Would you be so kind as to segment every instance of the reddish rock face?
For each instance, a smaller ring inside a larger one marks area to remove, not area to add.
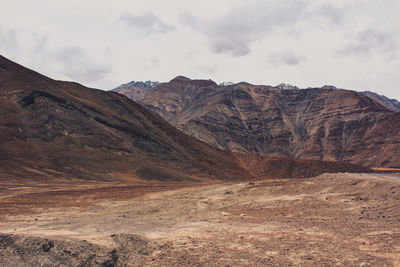
[[[196,138],[214,146],[226,150],[260,155],[270,157],[286,157],[308,159],[342,161],[371,166],[400,167],[400,114],[384,104],[360,93],[348,90],[319,88],[298,90],[282,90],[276,87],[251,85],[244,83],[228,86],[218,86],[214,83],[199,83],[186,78],[158,85],[153,92],[139,102],[145,107],[159,114],[173,125]]]

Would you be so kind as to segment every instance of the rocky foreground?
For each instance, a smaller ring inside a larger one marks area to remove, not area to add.
[[[397,174],[325,174],[314,178],[269,180],[250,182],[230,182],[207,184],[172,183],[152,184],[128,183],[124,184],[63,182],[40,184],[33,182],[24,184],[9,182],[3,184],[0,193],[0,266],[191,266],[400,266],[400,178]]]

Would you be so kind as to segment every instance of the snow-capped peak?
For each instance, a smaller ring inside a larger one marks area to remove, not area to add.
[[[296,86],[295,86],[288,84],[282,83],[276,86],[276,87],[282,90],[297,90],[300,89]]]
[[[229,81],[227,82],[223,82],[218,85],[220,86],[230,86],[234,84],[233,82]]]

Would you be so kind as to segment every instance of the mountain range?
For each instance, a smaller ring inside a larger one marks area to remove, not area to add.
[[[236,84],[225,83],[219,86],[212,80],[192,80],[186,77],[178,76],[169,82],[155,84],[143,90],[141,86],[126,87],[122,86],[114,90],[135,100],[148,109],[160,115],[174,126],[197,139],[223,150],[267,157],[291,158],[346,162],[374,167],[400,167],[400,102],[371,92],[358,92],[350,90],[338,89],[332,85],[319,88],[300,89],[294,86],[283,84],[276,86],[254,85],[243,82]],[[131,96],[135,91],[135,97]]]
[[[351,171],[368,171],[369,169],[359,166],[332,162],[304,161],[289,159],[265,158],[249,155],[242,155],[213,147],[186,134],[171,125],[158,115],[150,111],[121,94],[88,88],[77,83],[71,82],[57,81],[37,73],[0,56],[0,180],[34,179],[39,180],[57,179],[122,180],[153,179],[168,181],[182,180],[187,181],[216,179],[221,180],[230,180],[256,178],[311,176],[324,172]],[[209,81],[199,83],[205,86]]]

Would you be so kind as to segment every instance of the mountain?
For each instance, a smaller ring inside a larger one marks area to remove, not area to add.
[[[390,99],[385,96],[377,94],[373,92],[367,91],[363,91],[365,92],[360,92],[363,94],[374,100],[379,103],[393,111],[400,112],[400,102],[394,99]]]
[[[276,87],[282,90],[297,90],[300,89],[296,86],[295,86],[288,84],[282,83],[276,86]]]
[[[281,85],[277,87],[252,85],[244,82],[229,86],[219,86],[209,80],[194,80],[176,78],[169,82],[159,84],[153,92],[140,101],[143,106],[157,113],[179,129],[196,138],[220,149],[264,156],[349,162],[378,167],[400,167],[400,115],[379,102],[358,92],[327,86],[320,88],[299,89],[293,86]]]
[[[215,178],[229,178],[247,177],[248,173],[243,169],[236,166],[236,160],[230,153],[218,150],[187,135],[173,127],[158,116],[120,94],[87,88],[76,83],[56,81],[11,62],[4,57],[0,57],[0,97],[1,101],[0,112],[1,116],[0,125],[0,172],[1,178],[30,177],[52,178],[57,177],[75,177],[89,179],[127,179],[144,178],[149,179],[188,180],[200,177]]]
[[[162,83],[155,81],[133,81],[121,85],[115,88],[110,90],[127,96],[129,98],[135,101],[140,101],[142,100],[155,91],[157,86]],[[363,91],[361,93],[393,111],[400,112],[400,102],[394,99],[390,99],[383,95],[378,94],[370,91]],[[274,87],[276,87],[282,90],[300,90],[300,88],[296,86],[288,84],[282,83]],[[223,82],[217,85],[219,86],[231,86],[235,84],[229,81],[227,82]],[[320,89],[339,89],[332,85],[325,85]],[[314,89],[310,87],[306,89]]]
[[[111,90],[112,91],[122,94],[126,95],[126,96],[135,101],[141,100],[149,94],[153,92],[159,83],[157,82],[148,81],[144,82],[140,81],[139,82],[131,81],[131,82],[118,86],[118,87]]]
[[[140,179],[179,180],[189,181],[207,179],[219,179],[232,180],[253,177],[265,178],[276,177],[276,170],[285,177],[304,175],[310,176],[325,172],[348,171],[369,171],[359,166],[319,162],[301,162],[293,160],[254,158],[245,162],[240,155],[218,149],[185,134],[168,123],[164,119],[124,96],[114,92],[108,92],[88,88],[73,82],[56,81],[19,65],[1,56],[0,57],[0,180],[37,179],[43,180],[64,178],[71,179],[75,178],[97,180],[133,180]],[[266,167],[256,173],[252,170],[254,163]],[[185,84],[184,79],[178,79],[174,82]],[[212,82],[206,81],[199,85],[206,86]],[[286,170],[279,167],[285,165]]]
[[[234,83],[229,81],[227,82],[223,82],[218,85],[220,86],[230,86],[234,84]]]

